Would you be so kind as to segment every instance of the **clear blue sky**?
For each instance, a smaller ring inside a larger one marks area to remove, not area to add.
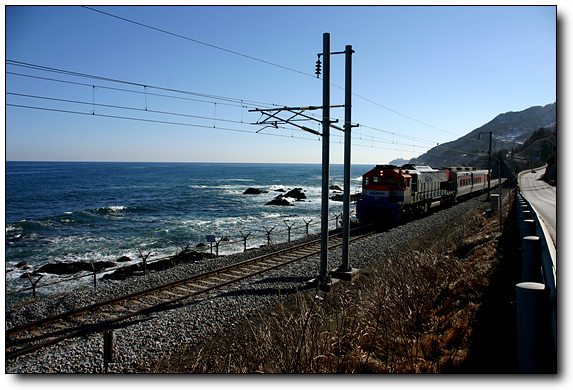
[[[322,7],[276,6],[171,6],[93,6],[98,10],[188,38],[183,39],[77,6],[6,6],[6,160],[96,161],[321,162],[321,144],[317,136],[287,128],[274,129],[251,125],[261,117],[248,109],[287,106],[322,106],[322,80],[313,76],[318,53],[322,52],[323,32],[331,33],[331,51],[343,51],[346,45],[353,45],[353,104],[352,121],[362,126],[353,129],[353,163],[385,163],[397,157],[414,158],[438,143],[451,141],[490,121],[498,114],[556,102],[556,8],[552,6],[456,6],[403,7],[397,6]],[[344,55],[332,55],[332,105],[344,103],[344,70]],[[15,65],[13,61],[118,80],[122,83],[43,71]],[[342,132],[332,130],[331,163],[343,162]],[[275,66],[202,44],[197,41],[279,65]],[[344,109],[332,109],[332,116],[343,122]],[[213,99],[195,94],[215,95],[233,100]],[[322,130],[310,122],[303,125]],[[179,94],[168,89],[194,93]],[[321,110],[311,113],[319,118]]]

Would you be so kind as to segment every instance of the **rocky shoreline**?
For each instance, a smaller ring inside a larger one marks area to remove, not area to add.
[[[310,288],[307,282],[316,276],[319,266],[318,255],[304,261],[242,282],[223,291],[217,291],[196,301],[191,301],[171,309],[132,321],[128,326],[123,326],[114,330],[114,362],[109,364],[109,372],[124,373],[151,372],[160,360],[167,358],[181,345],[199,346],[216,335],[221,334],[251,313],[273,305],[279,296]],[[315,235],[289,243],[279,244],[232,255],[184,264],[168,269],[150,272],[145,276],[140,276],[121,281],[109,280],[93,289],[73,293],[8,310],[6,314],[6,327],[10,328],[17,325],[50,315],[171,281],[219,267],[270,251],[277,250],[304,240],[318,237]],[[6,373],[103,373],[103,338],[101,332],[66,341],[6,363]],[[351,244],[350,251],[351,265],[356,268],[365,269],[386,252],[394,250],[408,241],[441,227],[450,220],[484,204],[480,199],[473,199],[456,206],[434,212],[426,218],[401,225],[375,235],[368,239]],[[329,255],[329,269],[337,268],[341,261],[340,250],[334,250]]]

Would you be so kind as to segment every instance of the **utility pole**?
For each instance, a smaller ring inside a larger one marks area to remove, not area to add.
[[[489,133],[489,141],[488,160],[488,189],[486,201],[490,201],[491,197],[490,195],[491,187],[491,166],[492,146],[492,131],[488,131],[490,132],[480,132],[478,135],[478,140],[480,139],[481,135],[481,134],[485,134]]]
[[[350,264],[349,255],[350,227],[350,214],[351,192],[350,182],[351,170],[351,129],[358,125],[352,125],[351,121],[352,95],[352,55],[354,52],[350,44],[345,47],[345,105],[344,144],[344,182],[343,205],[343,220],[342,261],[340,267],[330,273],[333,277],[348,281],[352,281],[359,275],[359,269],[352,268]],[[331,53],[334,54],[342,54],[340,53]]]
[[[328,227],[329,191],[329,162],[330,122],[330,33],[323,33],[323,92],[322,145],[322,191],[321,214],[321,258],[320,271],[318,279],[318,284],[326,289],[331,280],[327,271],[328,263],[328,237],[329,231]]]
[[[255,124],[267,125],[257,132],[261,131],[268,127],[277,128],[279,123],[287,123],[313,134],[322,136],[322,185],[321,208],[321,250],[319,274],[316,280],[318,286],[325,291],[329,290],[336,281],[332,280],[331,275],[346,280],[353,280],[360,270],[351,268],[349,263],[350,205],[351,143],[351,128],[356,126],[351,125],[351,99],[352,93],[351,89],[352,55],[353,51],[351,45],[347,45],[344,52],[330,52],[330,33],[323,33],[323,53],[319,53],[316,70],[317,78],[321,73],[321,66],[320,57],[323,56],[323,102],[322,107],[311,106],[307,107],[287,107],[249,110],[249,112],[259,112],[267,117]],[[344,150],[344,184],[343,207],[343,245],[342,264],[338,269],[330,273],[328,271],[329,202],[330,126],[345,133]],[[330,108],[341,107],[343,106],[330,106],[330,59],[332,54],[345,54],[346,77],[345,82],[345,121],[344,130],[334,125],[338,120],[330,120]],[[308,110],[313,110],[322,108],[322,134],[305,126],[296,123],[295,121],[303,119],[319,121],[317,119],[302,113]],[[290,118],[284,119],[278,115],[289,114]]]
[[[352,54],[353,52],[351,44],[345,47],[345,112],[344,135],[344,182],[343,186],[344,190],[343,195],[343,232],[342,255],[342,263],[339,271],[344,272],[350,271],[349,256],[350,220],[350,195],[351,189],[350,185],[351,165],[351,114],[352,82],[351,78],[352,74]]]

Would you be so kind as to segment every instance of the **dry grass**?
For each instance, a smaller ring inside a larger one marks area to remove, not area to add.
[[[480,213],[474,213],[428,236],[419,238],[417,246],[411,246],[391,257],[383,257],[371,271],[364,273],[351,291],[319,297],[307,291],[279,299],[272,311],[245,318],[233,333],[228,333],[206,344],[199,351],[188,351],[185,346],[155,366],[155,372],[233,373],[434,373],[455,372],[465,360],[471,347],[472,325],[482,302],[496,258],[496,241],[500,235],[496,215],[487,218]]]

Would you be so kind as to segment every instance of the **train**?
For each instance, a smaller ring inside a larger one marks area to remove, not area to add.
[[[371,223],[396,222],[421,216],[428,213],[433,206],[450,206],[461,200],[487,192],[488,188],[488,170],[478,170],[473,167],[452,167],[437,169],[427,166],[418,166],[411,164],[407,164],[400,167],[393,165],[377,165],[362,176],[362,194],[356,205],[356,217],[361,222]],[[490,189],[495,188],[499,184],[499,179],[491,178]]]

